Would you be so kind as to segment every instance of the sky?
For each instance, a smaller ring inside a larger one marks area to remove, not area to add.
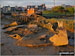
[[[44,3],[46,4],[46,7],[50,8],[54,6],[54,0],[0,0],[0,5],[3,6],[9,6],[7,5],[14,6],[21,6],[26,7],[28,5],[40,5]],[[66,4],[67,5],[71,5],[75,6],[75,0],[55,0],[55,4],[56,6],[59,5]]]

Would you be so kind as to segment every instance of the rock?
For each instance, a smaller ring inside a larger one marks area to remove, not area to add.
[[[63,22],[64,21],[58,21],[58,26],[59,28],[63,28],[64,27]]]
[[[54,23],[52,27],[54,30],[55,32],[58,26],[58,23],[56,23],[58,22]]]
[[[26,36],[30,34],[32,34],[32,32],[28,29],[26,28],[23,32],[24,36]]]
[[[12,22],[11,24],[5,25],[5,28],[11,26],[17,26],[18,25],[16,21]]]
[[[37,25],[35,24],[30,24],[29,23],[28,28],[37,28]]]
[[[8,25],[11,26],[17,26],[18,25],[16,21],[15,21],[10,24]]]
[[[8,36],[18,40],[21,40],[23,38],[21,36],[17,34],[12,34],[14,35],[10,35]]]
[[[55,36],[50,37],[49,39],[53,44],[55,46],[59,46],[68,45],[68,40],[67,33],[65,29],[61,30],[59,30],[59,33],[54,35]]]
[[[46,34],[42,35],[38,38],[41,40],[45,40],[46,38]]]
[[[10,27],[5,30],[7,31],[11,31],[17,28],[18,27]]]
[[[58,33],[53,36],[48,39],[53,43],[54,46],[59,46],[68,45],[68,39],[67,32],[63,25],[63,21],[58,21],[58,28],[56,27],[58,32],[56,32]],[[56,24],[55,23],[55,25],[56,25]]]

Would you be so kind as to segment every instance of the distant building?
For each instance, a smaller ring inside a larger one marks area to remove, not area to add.
[[[24,8],[24,12],[27,13],[27,8]]]
[[[1,13],[3,9],[4,8],[1,8]]]
[[[38,10],[42,10],[40,11],[46,10],[46,8],[45,4],[41,4],[43,5],[38,5]]]
[[[11,7],[9,6],[5,6],[2,8],[2,12],[5,13],[10,13],[11,11]]]
[[[16,12],[16,8],[15,7],[11,7],[11,12]]]
[[[27,15],[30,15],[35,13],[35,12],[34,8],[29,8],[31,9],[27,9]]]
[[[3,6],[3,8],[1,8],[1,12],[4,14],[5,12],[5,14],[9,14],[9,16],[11,12],[11,14],[16,13],[18,14],[23,13],[27,13],[28,15],[31,14],[35,13],[38,14],[42,14],[42,11],[46,10],[46,8],[45,4],[41,4],[43,5],[34,6],[36,5],[28,5],[26,9],[26,7],[19,7],[17,6],[13,7],[7,6]]]
[[[26,8],[22,7],[16,7],[16,11],[19,12],[25,12]]]
[[[18,11],[22,11],[22,7],[18,7],[17,9]]]
[[[35,5],[29,5],[28,4],[27,9],[34,8],[35,8]]]
[[[23,7],[21,9],[23,13],[25,10],[25,8]]]

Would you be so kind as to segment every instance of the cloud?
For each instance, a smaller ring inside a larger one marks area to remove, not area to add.
[[[39,5],[43,3],[45,3],[47,7],[52,7],[54,4],[54,0],[0,0],[0,5],[3,6],[8,5],[13,6],[17,6],[15,5],[20,6],[35,5]],[[74,0],[55,0],[55,5],[67,4],[70,5],[75,5]]]

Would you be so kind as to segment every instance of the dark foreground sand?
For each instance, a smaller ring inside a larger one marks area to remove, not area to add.
[[[59,53],[65,51],[66,52],[70,51],[68,52],[74,51],[74,50],[73,46],[68,46],[70,45],[61,47],[55,47],[51,45],[52,46],[42,47],[34,48],[24,47],[18,46],[14,44],[17,40],[14,39],[9,37],[8,34],[4,33],[4,30],[0,29],[1,33],[1,44],[2,42],[1,49],[1,55],[10,55],[8,56],[13,55],[58,55]],[[2,20],[1,22],[1,26],[2,28],[4,24],[9,24],[11,22],[8,20]]]

